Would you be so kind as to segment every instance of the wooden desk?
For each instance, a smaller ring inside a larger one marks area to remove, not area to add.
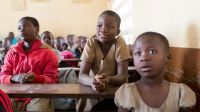
[[[60,71],[64,71],[72,69],[76,71],[80,71],[80,68],[78,67],[62,67],[57,69]]]
[[[73,69],[76,71],[80,71],[80,68],[78,67],[61,67],[57,69],[60,71],[61,71]],[[128,71],[135,71],[135,67],[133,66],[128,66]]]
[[[9,95],[9,97],[14,98],[113,98],[114,96],[114,94],[118,87],[108,87],[106,91],[104,92],[96,92],[91,89],[91,87],[85,86],[81,84],[0,84],[0,89]]]
[[[62,59],[61,62],[80,62],[82,60],[80,59]]]

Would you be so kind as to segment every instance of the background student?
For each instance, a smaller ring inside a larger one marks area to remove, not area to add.
[[[60,63],[61,59],[61,55],[59,51],[60,50],[55,49],[55,45],[54,47],[55,43],[54,45],[55,41],[54,43],[54,38],[52,33],[48,31],[44,31],[41,35],[40,40],[41,38],[42,43],[47,44],[49,47],[50,45],[50,47],[56,54],[59,60],[58,63]]]

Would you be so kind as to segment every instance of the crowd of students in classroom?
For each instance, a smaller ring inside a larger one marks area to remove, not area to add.
[[[37,38],[41,40],[44,45],[43,47],[52,48],[53,51],[55,52],[59,59],[59,63],[62,61],[60,60],[69,59],[80,59],[82,53],[85,45],[87,41],[88,38],[85,36],[77,36],[70,34],[68,36],[64,37],[58,36],[60,37],[54,37],[52,33],[49,31],[45,31],[38,37]],[[13,32],[9,32],[8,37],[6,38],[2,41],[0,41],[0,64],[3,65],[3,62],[6,54],[11,47],[15,45],[22,40],[20,39],[22,38],[17,38],[15,37]],[[66,63],[65,66],[77,66],[77,63]],[[62,66],[62,63],[61,64]]]
[[[166,66],[169,62],[171,57],[169,50],[169,44],[167,38],[162,34],[155,32],[146,32],[138,36],[134,43],[132,50],[133,54],[131,58],[129,50],[125,42],[119,34],[120,32],[120,26],[121,20],[118,14],[110,10],[106,10],[99,15],[96,27],[96,35],[90,38],[82,36],[75,38],[73,34],[66,37],[58,37],[54,38],[53,34],[49,31],[43,32],[40,37],[38,37],[39,31],[39,23],[35,17],[24,17],[19,20],[17,28],[20,36],[20,41],[14,46],[10,47],[5,56],[3,65],[1,66],[0,79],[0,84],[18,83],[22,84],[29,83],[44,83],[49,84],[58,82],[58,64],[62,59],[71,58],[80,58],[81,62],[79,76],[79,83],[91,87],[94,91],[103,92],[109,85],[120,86],[116,92],[114,98],[108,99],[77,99],[76,111],[101,111],[136,112],[192,112],[196,102],[195,93],[187,85],[169,82],[164,79],[164,71]],[[54,110],[51,99],[45,98],[16,98],[11,100],[13,109],[16,111],[36,111],[53,112]],[[127,83],[128,71],[128,62],[132,58],[137,72],[141,75],[141,79],[132,83]],[[3,109],[7,112],[12,112],[5,110],[8,108],[4,108],[4,103],[1,103]],[[74,44],[78,44],[75,49]],[[6,104],[10,106],[10,103]]]

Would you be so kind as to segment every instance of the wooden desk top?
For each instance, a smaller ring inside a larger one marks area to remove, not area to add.
[[[68,98],[110,98],[114,97],[114,94],[118,87],[108,87],[106,91],[104,92],[96,92],[91,89],[91,87],[85,86],[81,84],[0,84],[0,89],[9,95],[9,97],[14,98],[65,98],[63,97]]]
[[[80,67],[61,67],[57,69],[60,71],[69,70],[70,69],[74,69],[76,71],[80,71]],[[133,66],[128,66],[128,71],[134,71],[135,69],[135,67]]]
[[[57,69],[60,71],[63,71],[72,69],[76,71],[80,71],[80,67],[62,67]]]
[[[62,59],[61,62],[80,62],[82,60],[80,59]]]

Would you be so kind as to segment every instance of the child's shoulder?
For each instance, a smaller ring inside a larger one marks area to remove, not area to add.
[[[119,44],[123,44],[126,43],[122,36],[117,36],[116,38],[116,42]]]
[[[196,102],[196,96],[194,92],[190,87],[185,84],[181,83],[176,83],[170,82],[171,85],[170,86],[171,90],[170,91],[174,93],[171,95],[176,96],[179,98],[180,106],[181,107],[187,107],[194,106]]]
[[[98,41],[96,37],[91,37],[93,38],[89,38],[87,41],[86,46],[88,43],[89,46],[93,46],[97,45],[97,43]]]
[[[135,83],[126,83],[124,84],[119,88],[115,94],[115,103],[117,106],[125,108],[130,109],[133,107],[134,107],[141,101],[137,91]]]
[[[180,83],[170,82],[171,87],[175,88],[173,89],[177,89],[180,90],[178,89],[187,90],[191,90],[191,88],[187,85],[183,83]]]
[[[133,92],[131,91],[136,89],[136,87],[135,83],[126,83],[121,86],[120,87],[117,91],[117,92],[127,94],[125,93],[131,92]]]

